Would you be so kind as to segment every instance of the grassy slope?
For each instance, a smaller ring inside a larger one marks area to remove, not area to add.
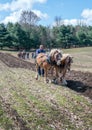
[[[81,130],[91,130],[92,128],[92,109],[92,105],[90,100],[89,99],[82,96],[73,91],[72,91],[65,87],[59,86],[52,84],[45,84],[43,83],[43,79],[41,77],[38,82],[33,78],[35,77],[35,73],[29,70],[20,68],[19,69],[15,68],[9,68],[0,61],[0,75],[2,75],[0,78],[0,98],[1,102],[0,111],[0,115],[2,115],[2,118],[0,118],[0,127],[5,130],[12,130],[10,129],[17,130],[24,129],[24,130],[28,129],[33,130]],[[23,124],[23,129],[22,127]]]

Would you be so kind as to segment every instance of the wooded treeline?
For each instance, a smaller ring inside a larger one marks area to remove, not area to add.
[[[52,27],[40,25],[37,24],[40,19],[38,16],[31,11],[23,11],[21,15],[20,20],[19,22],[14,24],[9,22],[7,25],[6,25],[2,23],[0,25],[0,48],[2,49],[5,47],[13,48],[19,50],[17,49],[24,48],[28,50],[32,48],[37,48],[40,44],[44,44],[47,48],[57,47],[64,48],[78,47],[87,46],[92,46],[92,26],[88,26],[81,24],[75,25],[77,26],[70,25],[66,26],[62,23],[63,24],[55,24],[57,25]],[[59,21],[54,21],[57,22]]]

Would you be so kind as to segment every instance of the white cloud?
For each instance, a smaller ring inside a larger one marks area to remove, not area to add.
[[[32,10],[33,5],[36,3],[44,3],[48,0],[12,0],[9,4],[9,2],[4,4],[0,4],[0,11],[9,11],[10,9],[11,13],[8,17],[7,15],[3,21],[0,22],[8,23],[9,22],[13,22],[14,23],[18,21],[22,10]],[[36,13],[38,17],[39,16],[41,18],[46,18],[49,16],[45,13],[42,13],[42,12],[38,10],[34,10],[34,13]]]
[[[62,21],[60,22],[63,23],[65,25],[74,25],[72,26],[79,25],[92,25],[92,9],[84,9],[81,14],[81,19],[65,19]],[[55,26],[55,22],[53,25]]]
[[[70,19],[64,19],[63,22],[65,25],[75,25],[79,22],[78,21],[77,19],[73,19],[69,20]]]
[[[4,17],[6,18],[2,21],[0,22],[3,23],[7,24],[9,22],[15,23],[18,22],[19,19],[21,14],[22,10],[20,10],[15,12],[14,12],[9,15],[11,16]]]
[[[85,20],[87,25],[92,25],[92,9],[84,9],[81,14],[81,15],[84,19]]]
[[[82,19],[78,20],[80,19],[65,19],[61,21],[61,24],[63,24],[67,26],[68,25],[74,25],[72,26],[83,24],[81,25],[86,24],[86,20]],[[54,21],[53,26],[56,26],[56,23]]]
[[[19,0],[15,1],[12,1],[10,5],[10,10],[12,11],[21,10],[19,9],[26,10],[31,9],[33,5],[34,1],[32,0]]]
[[[48,0],[12,0],[10,4],[9,2],[4,4],[0,4],[0,11],[7,10],[15,11],[20,9],[24,9],[22,10],[26,9],[27,10],[32,8],[33,4],[39,2],[40,3],[44,3]]]
[[[42,11],[36,10],[32,10],[37,16],[43,19],[43,18],[47,19],[48,17],[49,16],[45,13],[40,12]]]
[[[88,19],[92,18],[92,9],[84,9],[81,14],[82,17],[86,19]]]
[[[92,9],[84,9],[81,14],[81,17],[83,18],[79,19],[75,19],[67,20],[69,19],[64,20],[64,24],[67,25],[71,25],[69,24],[76,25],[81,24],[88,25],[92,25]]]
[[[22,10],[17,11],[13,12],[2,21],[0,22],[3,23],[7,24],[9,22],[15,23],[18,22],[22,12]],[[36,15],[42,19],[45,19],[43,18],[47,19],[48,17],[49,16],[45,13],[43,13],[38,10],[32,10]]]
[[[44,3],[48,0],[33,0],[36,2]]]
[[[66,25],[73,25],[74,26],[79,24],[80,26],[80,24],[85,25],[87,23],[85,19],[72,19],[68,20],[70,19],[65,19],[64,21],[63,19],[63,24]]]

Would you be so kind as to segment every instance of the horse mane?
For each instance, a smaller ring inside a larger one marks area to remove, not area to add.
[[[51,52],[50,50],[49,56],[53,57],[56,51],[57,52],[62,54],[62,51],[58,49],[51,49]]]
[[[62,56],[61,61],[65,60],[67,57],[71,57],[72,59],[72,56],[70,54],[66,53],[67,54],[62,54]]]

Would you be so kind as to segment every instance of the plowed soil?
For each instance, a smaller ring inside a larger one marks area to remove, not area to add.
[[[66,79],[68,83],[67,87],[68,87],[73,90],[90,98],[91,100],[92,98],[92,73],[87,72],[83,73],[85,72],[71,70],[70,74],[69,72],[68,74],[67,72]],[[20,59],[11,55],[11,54],[4,53],[0,53],[0,60],[8,66],[8,67],[21,68],[29,69],[35,71],[35,64],[27,61],[25,60]]]

